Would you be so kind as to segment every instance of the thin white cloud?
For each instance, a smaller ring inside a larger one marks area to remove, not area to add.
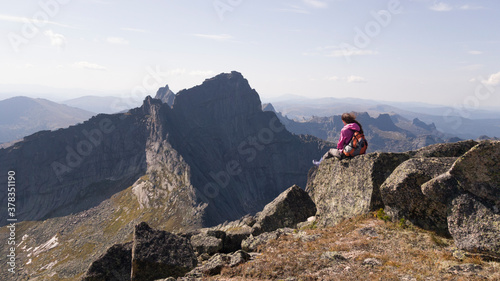
[[[474,50],[468,51],[469,54],[474,55],[479,55],[483,53],[480,51]]]
[[[477,71],[483,68],[485,66],[482,64],[471,64],[469,65],[463,66],[459,68],[459,70],[470,71]]]
[[[205,76],[217,74],[214,71],[210,70],[205,71],[203,70],[194,70],[189,72],[189,75],[198,76]]]
[[[136,28],[121,28],[121,30],[128,31],[143,33],[151,33],[150,31],[142,29]]]
[[[37,26],[42,26],[47,24],[59,26],[63,27],[72,28],[71,26],[51,21],[47,20],[48,21],[42,21],[37,19],[24,17],[0,14],[0,21],[12,22],[19,23],[27,23],[31,22],[35,24]]]
[[[173,69],[166,72],[167,75],[182,75],[186,73],[187,72],[186,69],[176,68],[178,69]]]
[[[482,6],[473,5],[465,4],[467,5],[463,5],[458,8],[461,10],[477,10],[484,9],[484,7]]]
[[[377,51],[366,49],[361,49],[345,44],[345,47],[339,46],[334,46],[318,47],[311,51],[304,52],[303,55],[309,56],[320,55],[328,57],[345,57],[358,56],[373,55],[377,55],[378,53]]]
[[[106,70],[108,69],[104,66],[93,63],[92,63],[85,61],[81,61],[73,64],[74,67],[78,68],[94,70]]]
[[[193,34],[194,36],[207,39],[215,40],[219,41],[223,41],[227,40],[232,39],[232,36],[227,34]]]
[[[166,72],[167,75],[175,76],[176,75],[182,75],[201,76],[205,76],[212,75],[216,74],[216,72],[212,70],[187,70],[183,68],[176,68],[178,69],[173,69]]]
[[[129,41],[123,38],[119,37],[108,37],[106,40],[107,42],[111,44],[124,45],[128,45],[129,43]]]
[[[92,0],[92,2],[100,4],[111,4],[111,2],[106,0]]]
[[[346,81],[349,83],[365,83],[368,81],[364,78],[359,76],[352,75],[348,77],[347,76]]]
[[[353,49],[346,49],[342,50],[334,50],[327,54],[328,57],[346,57],[355,56],[372,55],[376,55],[379,53],[376,51],[371,50]]]
[[[367,81],[366,79],[360,76],[352,75],[345,77],[332,76],[326,77],[323,79],[330,81],[338,82],[341,81],[349,83],[366,83]]]
[[[51,45],[56,47],[61,48],[65,46],[66,44],[66,39],[64,35],[56,33],[51,30],[45,30],[43,34],[49,38],[51,42]]]
[[[278,9],[278,11],[283,12],[287,12],[301,14],[310,14],[310,11],[309,11],[303,7],[296,5],[289,5],[289,7],[287,8]]]
[[[443,2],[438,2],[440,3],[434,3],[430,8],[431,10],[439,12],[445,12],[450,11],[454,8],[452,6],[448,4]]]
[[[313,0],[303,0],[304,3],[309,6],[316,8],[327,8],[328,6],[328,5],[325,1]]]
[[[497,86],[500,85],[500,72],[492,74],[491,74],[487,80],[483,81],[485,84],[493,86]]]

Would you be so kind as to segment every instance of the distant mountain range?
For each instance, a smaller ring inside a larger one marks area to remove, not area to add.
[[[44,130],[54,130],[60,128],[64,128],[84,121],[95,115],[95,113],[61,104],[44,99],[37,99],[19,96],[0,101],[0,144],[10,142],[21,139],[25,136]]]
[[[407,137],[411,138],[423,135],[430,135],[426,142],[427,145],[436,142],[442,142],[455,137],[462,139],[483,139],[500,137],[500,111],[488,110],[461,111],[450,107],[421,103],[401,102],[391,102],[350,98],[309,98],[291,95],[287,95],[269,100],[274,108],[270,110],[281,114],[282,122],[290,126],[289,130],[295,133],[308,133],[320,137],[326,135],[317,131],[318,123],[327,122],[325,118],[332,118],[345,112],[366,112],[370,118],[375,119],[381,114],[388,114],[396,125],[401,129],[413,132]],[[52,130],[69,126],[81,122],[98,113],[112,114],[127,111],[142,104],[135,99],[123,97],[107,96],[85,96],[64,101],[60,104],[44,99],[36,99],[25,97],[16,97],[0,101],[0,147],[6,147],[14,141],[41,130]],[[155,97],[172,106],[176,95],[167,85],[158,89]],[[417,132],[413,123],[415,119],[418,124],[433,124],[435,130]],[[326,125],[322,131],[332,129]],[[402,147],[408,147],[417,148],[408,144]],[[334,139],[326,137],[325,140],[334,141]],[[332,131],[330,135],[337,133]]]
[[[128,109],[134,108],[140,106],[142,101],[132,99],[110,96],[84,96],[78,98],[67,100],[61,103],[88,111],[96,113],[100,113],[111,114],[130,110]]]
[[[25,96],[19,96],[0,101],[0,148],[12,145],[15,141],[20,140],[24,137],[43,130],[53,130],[66,127],[80,123],[99,113],[110,114],[126,112],[131,109],[141,105],[142,101],[138,103],[134,99],[128,98],[109,96],[85,96],[64,101],[60,103],[53,102],[46,99],[23,97]],[[172,106],[175,95],[167,85],[159,89],[155,97]]]
[[[500,111],[490,110],[478,110],[461,111],[455,108],[421,103],[395,102],[386,102],[370,100],[349,98],[327,98],[311,99],[303,97],[293,96],[284,96],[273,100],[269,100],[277,111],[288,118],[295,121],[302,122],[312,119],[314,117],[328,117],[341,114],[345,112],[367,112],[371,117],[375,118],[380,114],[388,114],[392,116],[398,115],[406,119],[411,120],[417,118],[421,121],[427,123],[434,123],[437,130],[450,136],[456,136],[463,139],[475,139],[489,137],[500,137]]]
[[[382,152],[402,152],[416,149],[433,144],[460,140],[458,138],[444,134],[436,129],[435,123],[427,124],[416,118],[411,121],[399,115],[380,114],[375,118],[371,117],[367,112],[356,113],[358,121],[362,124],[365,135],[369,141],[369,152],[379,151]],[[277,115],[280,120],[290,132],[297,134],[308,134],[335,143],[337,142],[343,125],[340,114],[328,117],[314,117],[302,122],[289,119],[278,112]],[[274,107],[270,104],[263,104],[263,111],[275,111]]]
[[[125,97],[109,96],[85,96],[68,100],[61,102],[64,104],[96,113],[114,114],[115,113],[125,112],[131,109],[142,105],[143,99],[136,97],[131,97],[123,96]],[[171,91],[167,84],[165,87],[161,87],[157,92],[155,98],[160,100],[172,106],[175,97],[175,93]]]

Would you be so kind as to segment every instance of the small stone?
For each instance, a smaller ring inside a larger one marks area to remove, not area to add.
[[[482,270],[483,270],[482,266],[480,265],[468,263],[469,264],[462,264],[453,266],[448,269],[448,272],[451,273],[455,274],[466,273],[476,273]]]
[[[452,253],[453,257],[458,260],[462,261],[466,256],[464,251],[458,249],[454,249]]]
[[[382,265],[382,261],[381,263],[378,259],[372,258],[368,258],[363,261],[362,265],[374,267],[376,266],[380,266]]]
[[[400,279],[400,281],[416,281],[418,280],[414,277],[409,275],[404,275],[406,276],[401,276]]]
[[[234,267],[238,265],[242,264],[250,260],[250,255],[246,252],[242,250],[240,250],[234,253],[230,256],[230,260],[229,267]]]
[[[323,259],[327,259],[333,261],[343,261],[347,260],[345,257],[338,252],[336,251],[330,251],[322,254],[321,258]]]
[[[361,235],[369,236],[370,237],[378,237],[378,233],[376,231],[374,227],[366,227],[359,229],[358,232]]]

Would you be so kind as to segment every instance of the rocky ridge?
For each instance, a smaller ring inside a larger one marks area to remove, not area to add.
[[[285,189],[294,184],[305,185],[311,155],[321,155],[328,147],[327,143],[313,137],[293,135],[286,130],[273,113],[261,111],[259,95],[238,72],[220,74],[196,87],[179,92],[172,107],[159,100],[147,97],[142,106],[124,113],[110,115],[100,114],[81,124],[52,132],[42,132],[26,137],[24,141],[6,149],[0,149],[0,173],[15,170],[17,176],[18,222],[16,233],[23,243],[19,246],[18,279],[50,280],[80,278],[91,263],[114,244],[122,244],[131,240],[134,226],[144,221],[156,229],[173,232],[188,231],[237,219],[247,214],[255,214]],[[1,227],[0,237],[8,237],[7,227]],[[51,247],[43,251],[34,249],[48,243]],[[1,196],[1,201],[6,204],[7,196]],[[7,221],[2,213],[2,222]]]
[[[461,249],[492,256],[500,257],[499,244],[500,239],[498,194],[499,180],[499,167],[500,141],[485,141],[478,143],[471,140],[448,144],[438,144],[423,148],[417,151],[400,154],[381,154],[375,153],[344,160],[331,159],[321,164],[317,171],[312,172],[307,188],[318,208],[317,216],[320,225],[331,226],[344,219],[382,208],[392,220],[405,222],[446,236],[450,235]],[[381,158],[390,160],[380,165],[373,164]],[[386,169],[379,172],[375,169],[370,169],[370,165],[379,169]]]
[[[493,195],[498,184],[498,167],[489,165],[490,161],[496,161],[500,151],[500,142],[486,141],[479,143],[472,141],[464,141],[459,143],[434,145],[405,153],[374,153],[349,159],[328,159],[310,174],[308,185],[309,196],[297,186],[290,187],[254,217],[249,215],[239,220],[185,234],[189,238],[198,258],[198,266],[177,280],[189,280],[231,272],[237,276],[254,276],[250,270],[268,258],[260,255],[272,254],[264,249],[278,246],[286,241],[298,241],[309,246],[326,237],[328,229],[348,224],[353,219],[375,212],[382,220],[394,220],[402,229],[413,228],[418,238],[424,232],[438,247],[448,247],[456,261],[464,260],[466,256],[477,254],[486,259],[500,260],[498,229],[499,217],[498,207]],[[339,251],[322,252],[321,259],[330,261],[336,264],[352,263],[359,259],[360,253],[351,252],[358,247],[354,244]],[[473,279],[482,278],[483,266],[479,263],[449,265],[445,272],[438,273],[444,276],[465,274]],[[368,225],[356,229],[358,239],[376,239],[389,230],[380,229],[380,224],[368,221]],[[373,254],[378,258],[362,258],[358,266],[369,268],[382,268],[391,263],[403,262]],[[343,276],[336,269],[330,267],[316,272],[308,272],[313,280]],[[440,192],[425,192],[429,185],[436,189],[442,188],[449,196],[444,197],[432,196]],[[482,173],[480,179],[474,180],[474,168],[479,166]],[[340,177],[349,178],[349,181],[331,180]],[[493,265],[487,269],[499,276]],[[317,232],[303,231],[318,228],[325,230]],[[262,226],[265,221],[270,222],[269,228]],[[482,197],[468,192],[471,188]],[[459,250],[450,249],[453,242]],[[289,273],[300,274],[304,273],[291,270]],[[433,247],[423,243],[421,247]],[[441,267],[447,267],[444,259]],[[473,162],[474,167],[466,168]],[[315,216],[305,220],[310,214]],[[479,194],[478,186],[482,187]]]

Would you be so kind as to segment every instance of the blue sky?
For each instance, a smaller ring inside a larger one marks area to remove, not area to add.
[[[60,0],[10,1],[2,0],[0,12],[0,100],[20,93],[25,95],[60,100],[74,98],[85,94],[133,96],[142,100],[146,94],[154,95],[158,87],[168,84],[174,92],[192,87],[219,73],[235,70],[241,72],[264,100],[287,94],[315,97],[349,97],[395,101],[413,101],[458,106],[500,108],[500,1],[358,0],[303,0],[281,1],[241,0],[152,0],[140,1],[96,0]]]

